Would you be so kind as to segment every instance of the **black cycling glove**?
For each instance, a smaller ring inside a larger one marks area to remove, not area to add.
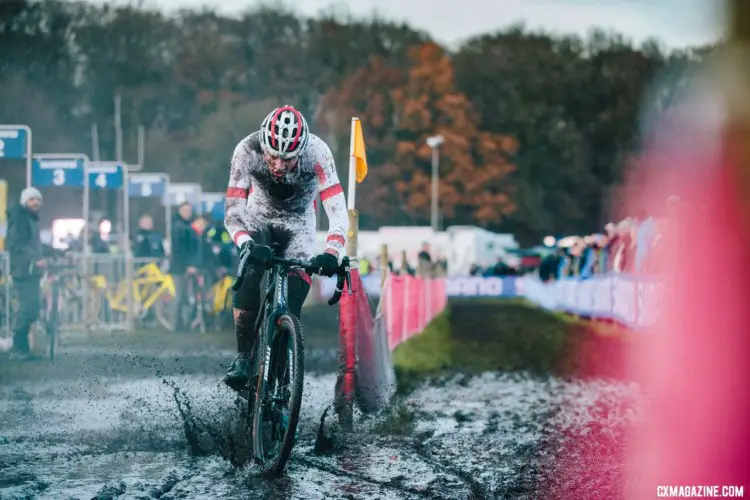
[[[255,244],[251,250],[251,259],[255,262],[266,264],[270,261],[273,256],[273,250],[268,246],[259,244]]]
[[[246,241],[240,245],[239,250],[239,254],[240,260],[244,260],[242,259],[247,255],[251,254],[254,244],[253,240],[250,240]]]
[[[339,266],[338,259],[333,255],[329,253],[324,253],[316,256],[311,260],[314,270],[324,276],[330,277],[337,273]]]

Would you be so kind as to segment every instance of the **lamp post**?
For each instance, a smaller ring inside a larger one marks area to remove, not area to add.
[[[433,231],[438,231],[438,202],[439,192],[438,188],[439,174],[439,157],[438,148],[444,141],[443,135],[437,135],[426,138],[427,145],[432,149],[432,177],[431,210],[431,224]]]

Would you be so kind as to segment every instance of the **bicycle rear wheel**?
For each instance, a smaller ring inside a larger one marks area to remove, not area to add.
[[[284,314],[275,323],[275,330],[270,347],[270,356],[265,357],[260,365],[261,373],[267,373],[267,377],[261,377],[258,382],[253,418],[253,446],[256,459],[264,470],[273,475],[281,475],[295,443],[296,431],[300,413],[304,373],[304,351],[302,329],[299,321],[294,315]],[[270,361],[269,366],[264,365]]]
[[[51,296],[48,305],[45,324],[45,330],[48,341],[48,355],[50,360],[54,361],[56,352],[59,342],[59,306],[60,308],[59,285],[57,282],[52,284]]]

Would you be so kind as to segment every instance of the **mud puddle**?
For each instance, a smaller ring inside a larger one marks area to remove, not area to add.
[[[231,392],[219,384],[219,370],[212,373],[156,375],[129,379],[103,372],[96,375],[5,381],[0,389],[0,498],[101,499],[254,498],[285,499],[538,498],[540,485],[562,488],[583,481],[579,465],[563,459],[583,441],[615,451],[592,454],[580,449],[581,461],[590,455],[602,480],[596,487],[602,498],[618,498],[623,475],[620,451],[624,431],[640,417],[640,391],[633,385],[604,381],[572,382],[493,373],[471,378],[457,377],[420,388],[383,416],[357,418],[357,432],[347,436],[338,433],[334,452],[317,456],[313,449],[320,415],[331,401],[335,376],[309,373],[306,378],[300,436],[285,477],[272,481],[251,466],[237,467],[231,462],[241,462],[238,434],[239,409]]]

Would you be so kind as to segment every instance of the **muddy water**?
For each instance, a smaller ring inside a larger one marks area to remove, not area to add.
[[[601,442],[608,449],[619,449],[622,432],[639,417],[641,393],[634,385],[603,381],[572,382],[496,373],[436,381],[416,391],[389,413],[376,417],[359,416],[355,435],[337,435],[335,449],[323,456],[313,453],[317,424],[332,395],[334,376],[329,373],[331,353],[310,353],[312,371],[306,377],[301,435],[284,479],[272,480],[260,474],[252,465],[236,466],[243,461],[243,437],[238,431],[239,410],[232,394],[218,383],[229,353],[124,353],[65,351],[54,366],[41,363],[24,370],[0,371],[0,498],[100,499],[253,498],[285,499],[540,498],[539,484],[559,488],[580,478],[580,466],[561,459],[582,441]],[[617,453],[597,453],[595,463],[600,478],[590,497],[617,498],[622,477],[621,458]]]

